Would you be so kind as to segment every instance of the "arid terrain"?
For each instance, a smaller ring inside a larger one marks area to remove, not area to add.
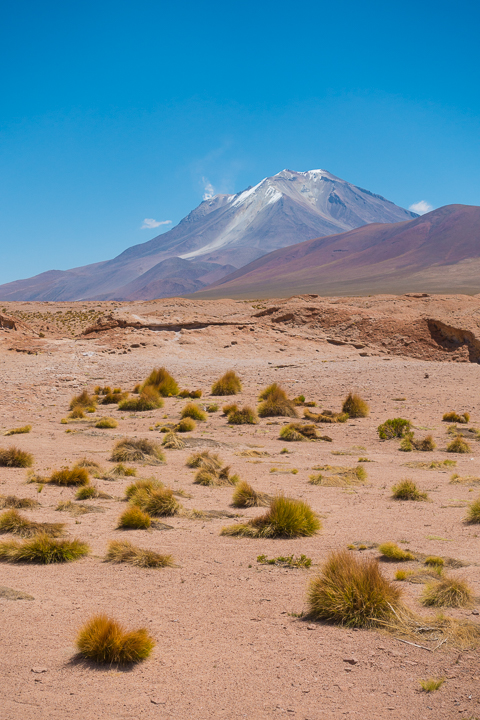
[[[86,458],[100,464],[104,475],[91,481],[111,499],[74,500],[76,488],[27,483],[27,469],[0,467],[0,494],[37,499],[41,506],[21,512],[33,521],[65,522],[68,535],[89,542],[91,554],[74,562],[48,565],[0,563],[0,610],[2,621],[0,718],[7,720],[259,719],[336,720],[343,717],[364,720],[475,720],[480,718],[479,657],[476,647],[429,637],[341,627],[307,619],[306,589],[331,551],[351,547],[356,556],[379,558],[383,574],[393,581],[398,570],[421,570],[425,556],[442,556],[450,575],[467,580],[476,599],[470,607],[442,610],[448,617],[478,623],[480,606],[479,526],[464,523],[469,504],[480,495],[480,338],[480,296],[434,296],[420,295],[352,298],[293,297],[287,300],[199,301],[176,299],[129,303],[63,303],[5,302],[0,308],[1,432],[31,424],[31,433],[0,437],[0,450],[14,445],[34,455],[33,471],[42,476]],[[102,405],[84,419],[61,422],[68,415],[70,399],[85,389],[108,386],[130,391],[160,365],[169,369],[181,388],[202,389],[200,408],[215,402],[220,408],[183,437],[183,449],[165,449],[166,464],[128,463],[140,478],[155,478],[185,495],[178,499],[187,510],[205,511],[160,519],[169,527],[126,531],[116,529],[131,478],[101,479],[115,464],[109,460],[114,444],[125,436],[163,442],[162,425],[177,422],[187,399],[166,397],[163,409],[133,413]],[[302,499],[321,517],[322,529],[312,537],[285,540],[222,536],[221,528],[261,515],[265,508],[236,509],[231,506],[233,487],[206,487],[192,483],[196,472],[185,465],[191,452],[207,449],[219,454],[226,465],[260,492]],[[304,394],[315,414],[324,408],[339,411],[348,392],[357,391],[370,405],[370,416],[317,427],[333,441],[285,442],[278,434],[289,418],[264,418],[254,425],[228,425],[221,406],[231,401],[256,408],[260,391],[277,381],[291,398]],[[151,657],[134,667],[97,666],[78,657],[74,642],[79,629],[94,613],[105,613],[132,628],[145,627],[157,642]],[[108,542],[126,538],[140,547],[173,555],[176,566],[154,569],[104,562]],[[400,439],[380,441],[376,426],[396,416],[411,420],[417,436],[432,434],[437,446],[433,452],[400,452]],[[360,458],[368,476],[361,484],[313,485],[308,480],[319,466],[356,467]],[[464,455],[445,452],[452,436],[441,416],[448,411],[470,412],[470,422],[462,426],[472,450]],[[236,397],[210,397],[211,384],[230,368],[240,376],[244,389]],[[405,604],[428,622],[435,612],[420,604],[424,583],[394,581],[403,591]],[[429,499],[420,502],[392,500],[392,487],[406,477],[414,481]],[[381,560],[377,544],[392,540],[417,557],[413,561],[398,563]],[[303,555],[313,560],[309,568],[262,564],[256,558]],[[67,500],[94,510],[77,515],[55,509]],[[441,689],[424,693],[419,680],[445,678]],[[96,420],[107,415],[119,421],[115,429],[96,429]]]

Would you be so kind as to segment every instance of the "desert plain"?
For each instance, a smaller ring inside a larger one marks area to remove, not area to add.
[[[220,408],[183,437],[185,448],[165,450],[166,464],[129,463],[139,478],[155,478],[185,495],[179,499],[186,510],[204,511],[160,519],[168,528],[116,530],[130,478],[92,480],[109,498],[75,502],[75,488],[27,483],[27,469],[0,467],[0,494],[37,499],[41,506],[23,512],[30,520],[65,523],[67,535],[87,541],[91,554],[74,562],[48,565],[0,563],[2,638],[0,717],[5,720],[126,719],[225,720],[287,718],[307,720],[361,719],[470,720],[480,717],[478,648],[446,639],[342,627],[308,619],[306,589],[331,551],[348,548],[357,555],[379,558],[383,574],[402,588],[404,603],[427,622],[436,613],[419,602],[425,584],[394,580],[397,570],[421,570],[424,556],[444,557],[450,575],[467,580],[475,598],[480,597],[479,526],[464,522],[469,504],[480,495],[480,394],[480,297],[419,295],[352,298],[293,297],[287,300],[207,301],[176,299],[129,303],[4,303],[0,308],[1,432],[31,424],[30,433],[0,438],[0,449],[15,445],[34,455],[33,471],[44,476],[88,458],[108,473],[113,445],[126,436],[163,442],[162,425],[177,422],[187,399],[169,396],[159,410],[132,413],[99,404],[95,413],[62,424],[73,396],[101,385],[130,391],[156,367],[166,367],[182,388],[201,389],[200,408],[216,402]],[[314,536],[286,540],[221,536],[221,528],[263,514],[264,508],[232,509],[233,487],[206,487],[192,483],[196,472],[185,465],[189,454],[207,449],[220,455],[225,464],[260,492],[304,500],[319,514],[323,528]],[[301,395],[317,404],[310,411],[340,410],[347,393],[357,391],[370,405],[370,416],[318,427],[331,441],[284,442],[278,435],[289,418],[264,418],[254,425],[229,425],[221,407],[228,402],[257,407],[260,391],[277,381],[291,398]],[[81,625],[95,613],[105,613],[131,628],[145,627],[157,642],[151,657],[135,666],[97,665],[79,658],[74,641]],[[107,544],[122,538],[142,547],[174,556],[175,567],[152,569],[105,562]],[[432,434],[437,447],[433,452],[400,452],[398,439],[381,441],[376,426],[395,416],[410,419],[417,435]],[[367,476],[361,484],[314,485],[308,482],[316,467],[357,467],[360,457]],[[448,411],[470,412],[468,454],[446,453],[451,437],[442,416]],[[234,397],[210,397],[211,384],[230,368],[242,378],[242,392]],[[422,502],[393,500],[391,487],[407,477],[429,496]],[[415,556],[413,561],[399,563],[382,560],[377,545],[392,540]],[[257,557],[305,556],[313,561],[308,568],[261,564]],[[479,600],[468,607],[442,610],[449,617],[478,624]],[[59,503],[68,501],[91,508],[84,515],[57,511]],[[419,680],[445,678],[438,692],[424,693]],[[117,428],[97,429],[94,423],[105,414],[118,420]]]

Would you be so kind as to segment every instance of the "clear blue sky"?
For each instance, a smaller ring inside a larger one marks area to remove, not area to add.
[[[0,25],[0,283],[54,269],[63,269],[111,258],[130,245],[146,241],[173,226],[202,200],[204,191],[237,192],[284,168],[303,171],[320,167],[406,207],[423,199],[434,207],[452,203],[480,204],[480,6],[472,1],[361,2],[348,0],[305,2],[264,1],[183,3],[136,0],[57,1],[19,0],[3,4]],[[142,229],[145,218],[173,223]]]

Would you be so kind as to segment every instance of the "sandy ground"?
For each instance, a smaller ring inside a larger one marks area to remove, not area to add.
[[[470,411],[473,427],[480,428],[479,364],[439,362],[387,355],[368,355],[352,346],[337,346],[319,338],[209,326],[187,332],[127,328],[89,338],[47,337],[36,354],[12,351],[16,331],[6,329],[0,335],[1,431],[31,423],[31,434],[0,438],[0,448],[14,444],[35,454],[34,470],[43,474],[87,456],[109,469],[111,448],[123,435],[161,440],[163,436],[149,427],[178,418],[185,401],[169,397],[163,409],[145,413],[120,413],[114,405],[96,413],[119,418],[119,428],[99,431],[87,422],[62,425],[70,398],[82,389],[106,384],[130,389],[156,366],[166,365],[182,387],[201,388],[208,402],[211,383],[227,369],[234,368],[244,381],[240,403],[255,405],[259,390],[276,380],[293,396],[302,393],[319,406],[338,410],[348,390],[358,390],[371,405],[371,417],[322,428],[334,442],[287,443],[277,438],[284,419],[262,420],[255,426],[228,426],[221,412],[214,413],[189,436],[218,443],[215,449],[232,469],[257,489],[271,494],[281,492],[307,501],[322,518],[323,529],[316,537],[291,540],[257,540],[219,536],[220,528],[236,519],[195,520],[177,517],[165,520],[174,529],[122,532],[115,529],[127,480],[94,482],[115,499],[88,501],[103,511],[76,517],[55,511],[58,501],[72,499],[76,490],[26,484],[26,470],[0,468],[0,492],[38,499],[42,507],[24,512],[33,520],[66,522],[69,534],[87,540],[92,554],[75,563],[48,566],[0,564],[0,585],[29,594],[33,600],[0,598],[2,653],[0,692],[0,717],[5,720],[124,719],[264,719],[288,717],[304,720],[327,720],[348,717],[374,720],[480,718],[478,650],[459,650],[446,644],[434,652],[404,644],[387,633],[356,631],[304,620],[307,584],[330,551],[358,541],[376,543],[391,540],[414,552],[456,558],[465,566],[450,573],[466,578],[479,597],[478,529],[463,522],[467,504],[479,495],[476,487],[449,484],[452,472],[406,467],[405,462],[456,459],[458,475],[480,476],[480,443],[473,441],[471,454],[447,456],[447,424],[440,421],[445,410]],[[98,667],[80,661],[75,652],[75,637],[80,626],[96,612],[104,612],[131,627],[146,626],[158,643],[150,659],[132,668]],[[207,488],[193,484],[194,471],[184,465],[191,449],[167,450],[166,466],[136,466],[140,477],[153,476],[193,496],[181,502],[188,508],[231,511],[232,488]],[[126,538],[143,547],[174,555],[179,567],[153,570],[104,563],[108,540]],[[431,453],[401,453],[398,441],[380,442],[376,430],[378,423],[396,415],[411,419],[420,435],[432,432],[439,448]],[[360,456],[369,458],[367,482],[359,488],[321,487],[307,483],[313,467],[320,464],[355,466]],[[391,486],[404,477],[412,478],[430,496],[430,502],[399,502],[391,499]],[[301,555],[312,557],[311,569],[293,569],[257,564],[257,555]],[[402,582],[406,603],[419,614],[429,615],[418,601],[424,586]],[[432,694],[422,692],[418,680],[445,676],[443,688]],[[391,579],[399,567],[415,568],[419,563],[382,563],[382,571]],[[476,609],[447,611],[450,615],[478,622]],[[240,455],[253,448],[269,454],[258,458]],[[246,519],[261,513],[262,509],[237,511]],[[378,558],[377,549],[364,551]]]

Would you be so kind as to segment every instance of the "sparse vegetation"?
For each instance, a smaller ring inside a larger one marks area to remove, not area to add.
[[[115,467],[110,470],[108,474],[109,477],[135,477],[137,473],[135,468],[126,467],[123,463],[118,463]]]
[[[399,547],[396,543],[390,542],[379,544],[378,549],[383,557],[394,561],[401,562],[415,560],[415,556],[410,552],[406,551]]]
[[[151,525],[151,517],[145,512],[138,507],[133,506],[126,509],[119,518],[118,525],[118,529],[148,529]]]
[[[128,664],[141,661],[149,657],[156,643],[145,628],[127,632],[120,624],[104,615],[97,615],[90,619],[81,629],[77,636],[76,645],[80,653],[86,658],[95,662],[105,664]]]
[[[201,390],[190,391],[186,389],[185,389],[180,392],[179,393],[179,397],[184,398],[188,398],[197,399],[201,398],[202,394]]]
[[[418,680],[424,692],[431,693],[439,690],[444,683],[446,678],[431,678],[427,680]]]
[[[46,481],[47,483],[62,486],[71,486],[88,485],[90,480],[88,470],[83,467],[73,466],[71,469],[67,468],[63,468],[60,470],[53,473]]]
[[[206,407],[206,411],[209,413],[213,413],[218,411],[219,409],[219,408],[218,404],[214,403],[211,403]]]
[[[126,438],[116,443],[112,452],[111,460],[115,462],[144,462],[150,464],[157,464],[165,462],[165,457],[162,452],[159,445],[146,439],[140,439]]]
[[[346,413],[351,418],[366,418],[369,414],[369,407],[367,403],[358,394],[354,393],[349,393],[343,404],[342,408],[342,412]]]
[[[161,481],[153,479],[139,479],[134,482],[127,487],[125,491],[126,499],[130,499],[140,490],[147,490],[151,491],[159,489],[165,487]]]
[[[275,383],[263,391],[259,397],[264,401],[259,405],[258,412],[259,417],[290,417],[294,418],[298,417],[293,401],[288,398],[284,389]]]
[[[480,498],[478,498],[469,505],[468,512],[464,522],[471,524],[480,524]]]
[[[111,499],[111,496],[103,492],[98,490],[94,485],[85,485],[80,487],[75,496],[75,500],[83,500],[95,498],[104,499]]]
[[[242,388],[240,379],[233,370],[229,370],[218,380],[212,385],[211,391],[211,395],[216,396],[224,396],[235,395],[241,392]]]
[[[50,564],[75,561],[89,553],[89,548],[87,544],[75,538],[71,540],[52,538],[44,533],[40,533],[22,543],[12,541],[0,543],[0,561],[26,563]]]
[[[269,509],[265,514],[251,520],[247,523],[224,527],[221,532],[222,535],[251,537],[256,538],[275,538],[282,537],[289,538],[314,536],[321,528],[320,520],[307,503],[282,496],[277,496],[271,502]]]
[[[317,433],[315,425],[311,424],[294,423],[290,423],[281,429],[279,436],[282,439],[289,442],[296,441],[301,441],[318,439],[322,439]]]
[[[28,509],[39,507],[39,502],[33,499],[27,498],[20,498],[16,496],[11,495],[7,496],[0,495],[0,508]]]
[[[73,411],[77,407],[85,409],[95,407],[95,398],[89,394],[85,388],[79,395],[73,397],[70,401],[69,410]]]
[[[137,567],[148,568],[173,567],[174,563],[172,555],[165,555],[138,547],[126,540],[111,541],[108,546],[106,560],[113,563],[126,563]]]
[[[333,552],[322,567],[320,575],[311,582],[308,589],[308,602],[311,617],[351,627],[370,627],[382,624],[392,618],[400,603],[401,591],[383,576],[377,560],[370,558],[357,557],[346,550]]]
[[[191,468],[204,468],[208,470],[218,470],[223,466],[223,461],[219,458],[218,454],[211,453],[208,451],[203,451],[192,454],[186,461],[186,465]]]
[[[118,427],[118,423],[114,418],[108,417],[105,417],[101,418],[96,422],[95,427],[101,429],[112,429]]]
[[[257,558],[257,564],[275,565],[283,567],[298,568],[310,568],[312,561],[312,559],[303,554],[298,557],[293,555],[289,556],[280,556],[272,558],[269,558],[265,555],[259,555]]]
[[[232,501],[232,505],[237,508],[258,507],[268,505],[271,499],[267,494],[255,491],[252,486],[245,481],[243,481],[238,483],[233,494]]]
[[[200,468],[196,474],[193,483],[205,486],[217,486],[234,485],[239,482],[239,477],[237,474],[231,475],[229,465],[222,468],[216,468],[211,465],[207,467],[201,465]]]
[[[413,432],[407,434],[402,440],[400,446],[400,450],[407,452],[414,451],[420,451],[424,452],[433,451],[436,447],[436,445],[431,434],[420,440],[415,439]]]
[[[11,429],[5,432],[4,435],[6,436],[10,436],[18,434],[26,434],[31,432],[32,426],[30,425],[24,425],[26,426]]]
[[[166,487],[148,488],[138,488],[134,494],[130,498],[130,502],[135,506],[139,508],[145,513],[151,516],[171,516],[177,514],[181,507],[175,498],[172,490]]]
[[[239,407],[237,403],[229,403],[225,405],[222,408],[223,415],[227,416],[228,417],[230,413],[238,411]]]
[[[367,472],[361,465],[351,468],[346,467],[325,465],[317,468],[323,472],[310,475],[309,484],[331,487],[339,487],[353,485],[361,485],[367,478]]]
[[[141,391],[143,391],[148,387],[154,387],[162,397],[176,396],[179,392],[179,388],[177,383],[171,374],[163,367],[153,370],[142,386]]]
[[[337,423],[344,423],[348,421],[349,417],[348,413],[342,412],[338,413],[327,409],[322,410],[322,412],[318,414],[311,412],[308,408],[304,410],[304,418],[312,421],[316,423],[332,424]]]
[[[190,417],[183,417],[175,427],[175,432],[185,433],[193,431],[196,427],[195,421]]]
[[[443,414],[442,421],[447,422],[451,422],[463,424],[467,424],[470,420],[470,416],[468,412],[464,412],[463,414],[459,414],[454,411],[450,412]]]
[[[448,444],[447,448],[447,452],[454,453],[461,453],[466,454],[471,452],[470,445],[464,440],[462,436],[458,435]]]
[[[0,515],[0,533],[10,533],[24,537],[31,537],[39,533],[43,533],[54,538],[63,535],[64,523],[40,523],[29,520],[20,514],[17,510],[12,508]]]
[[[194,403],[189,403],[181,410],[181,419],[189,418],[195,421],[206,421],[207,417],[206,413]]]
[[[426,606],[459,608],[462,607],[468,607],[472,604],[473,598],[472,592],[466,581],[460,579],[442,575],[437,581],[427,584],[421,598],[422,604]]]
[[[427,499],[428,497],[427,493],[420,491],[414,482],[409,479],[404,479],[397,485],[392,487],[392,497],[397,500],[414,501],[422,501]]]
[[[394,418],[387,420],[377,428],[380,439],[386,440],[405,437],[411,430],[411,421],[401,418]]]
[[[231,411],[228,415],[228,423],[237,425],[244,424],[256,424],[258,420],[255,410],[248,406]]]
[[[120,411],[141,412],[149,411],[163,407],[164,403],[160,393],[156,387],[152,385],[146,385],[139,394],[134,397],[126,398],[119,403],[118,408]]]
[[[0,467],[23,468],[31,467],[33,463],[33,455],[14,446],[7,449],[0,449]]]
[[[443,558],[438,556],[427,556],[424,561],[425,565],[434,567],[441,568],[443,567],[445,563]]]
[[[181,449],[185,446],[185,442],[173,431],[169,431],[165,436],[163,441],[162,446],[168,449]]]

